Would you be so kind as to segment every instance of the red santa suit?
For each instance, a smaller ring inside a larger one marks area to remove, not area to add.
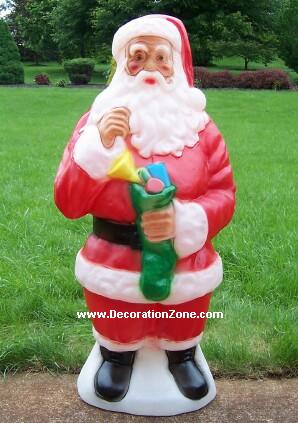
[[[163,155],[154,154],[147,158],[142,157],[139,152],[130,142],[130,138],[126,139],[126,144],[132,153],[137,167],[143,167],[151,163],[162,162],[166,165],[171,181],[177,188],[174,202],[176,234],[173,242],[178,258],[169,296],[165,300],[158,302],[151,301],[145,298],[139,286],[141,267],[141,251],[128,246],[109,242],[91,234],[77,256],[75,272],[77,278],[83,286],[87,305],[90,311],[107,311],[111,309],[124,312],[165,311],[207,312],[212,292],[222,282],[223,272],[221,259],[214,249],[211,242],[218,232],[228,224],[233,216],[235,205],[235,188],[228,153],[223,138],[211,119],[198,134],[198,140],[193,147],[185,147],[180,158],[171,154]],[[108,149],[103,146],[96,125],[87,123],[89,111],[79,121],[67,146],[55,180],[55,203],[65,216],[72,219],[80,218],[88,214],[114,222],[135,224],[136,214],[132,205],[128,182],[107,177],[108,168],[121,151],[116,144]],[[94,334],[99,343],[109,349],[117,351],[135,350],[152,341],[164,349],[177,350],[189,348],[197,344],[201,337],[205,322],[204,318],[177,318],[167,319],[137,318],[93,319]],[[178,27],[182,41],[183,66],[189,82],[192,86],[192,68],[190,50],[186,35]],[[136,34],[128,34],[131,38]]]

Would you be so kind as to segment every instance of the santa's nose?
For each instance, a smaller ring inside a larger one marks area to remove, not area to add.
[[[144,66],[144,70],[149,71],[154,71],[156,70],[156,66],[155,62],[151,59],[149,58],[146,62]]]

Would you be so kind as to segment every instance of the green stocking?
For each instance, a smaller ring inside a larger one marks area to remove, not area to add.
[[[144,234],[141,225],[141,217],[143,212],[157,210],[167,207],[171,202],[174,196],[176,189],[174,185],[164,188],[162,192],[153,194],[147,193],[143,186],[136,184],[131,184],[130,187],[132,202],[137,214],[137,220],[136,222],[142,245],[142,270],[140,280],[140,287],[143,294],[147,299],[154,301],[160,301],[166,299],[170,293],[172,280],[176,263],[177,257],[172,241],[168,240],[156,243],[150,242]]]

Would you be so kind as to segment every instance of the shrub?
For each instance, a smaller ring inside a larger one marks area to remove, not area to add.
[[[209,80],[209,84],[210,88],[229,88],[234,86],[235,82],[235,78],[231,72],[229,71],[223,71],[219,72],[211,72],[210,75]]]
[[[255,89],[260,88],[259,84],[258,83],[258,77],[256,71],[247,71],[239,74],[237,78],[236,84],[238,88],[242,88]]]
[[[270,70],[266,70],[258,71],[259,75],[260,80],[261,78],[262,84],[262,88],[265,89],[289,89],[293,87],[293,84],[289,76],[285,71],[278,69],[272,69]]]
[[[234,88],[257,89],[288,89],[292,88],[292,83],[287,73],[281,70],[276,69],[253,71],[246,71],[234,76],[230,71],[210,72],[206,68],[194,67],[195,84],[201,88]]]
[[[68,60],[64,62],[64,68],[67,73],[72,84],[87,84],[91,79],[95,64],[94,60],[87,58],[75,58],[77,59]]]
[[[207,68],[201,67],[194,67],[194,77],[196,85],[201,88],[207,88],[209,85],[209,77],[210,73]]]
[[[50,83],[50,81],[48,75],[44,74],[39,74],[35,76],[34,80],[37,85],[49,85]]]
[[[10,33],[7,25],[3,19],[0,19],[0,84],[24,84],[24,71],[23,67],[21,63],[20,56],[18,49]]]
[[[206,68],[196,67],[194,70],[195,80],[198,81],[198,85],[202,88],[229,88],[234,87],[235,83],[235,77],[230,71],[210,72]]]
[[[66,81],[65,80],[61,80],[55,84],[57,85],[55,86],[60,87],[65,87],[66,85]]]
[[[238,88],[263,89],[276,89],[274,90],[283,89],[289,89],[292,87],[292,83],[287,73],[281,70],[277,69],[273,69],[269,70],[264,70],[244,72],[238,75],[236,82]]]

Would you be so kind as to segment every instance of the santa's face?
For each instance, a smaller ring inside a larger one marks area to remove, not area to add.
[[[168,41],[160,37],[146,36],[141,36],[130,40],[122,51],[117,63],[117,69],[109,87],[100,94],[94,102],[89,121],[96,123],[105,115],[115,108],[123,107],[129,110],[130,114],[129,123],[129,132],[131,136],[131,143],[139,152],[141,156],[147,158],[154,154],[181,156],[185,147],[193,147],[199,138],[198,132],[205,127],[208,117],[204,111],[205,103],[205,96],[199,89],[189,86],[182,64],[181,53],[174,49]]]
[[[170,42],[160,37],[150,36],[142,36],[133,39],[129,42],[126,48],[126,70],[129,75],[134,76],[142,71],[155,72],[159,72],[166,80],[173,75],[173,54]],[[144,79],[145,83],[153,85],[157,82],[154,77]]]

